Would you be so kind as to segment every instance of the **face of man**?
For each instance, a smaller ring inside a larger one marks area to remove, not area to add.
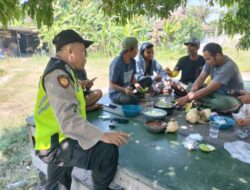
[[[86,49],[84,45],[80,43],[75,43],[71,46],[71,50],[70,55],[72,59],[71,61],[73,66],[74,66],[75,69],[83,69],[85,67],[86,61]]]
[[[187,51],[188,55],[193,56],[198,54],[198,49],[199,49],[196,45],[192,44],[188,44],[187,47]]]
[[[137,46],[135,47],[134,48],[129,51],[131,51],[131,55],[133,58],[136,57],[136,56],[138,52],[138,47]]]
[[[219,56],[220,56],[217,52],[216,56],[212,56],[208,51],[204,51],[203,54],[203,55],[205,59],[207,64],[213,66],[219,65],[218,64]]]
[[[143,55],[146,60],[150,60],[151,61],[153,59],[154,55],[154,51],[153,47],[148,49],[147,48],[144,50]]]

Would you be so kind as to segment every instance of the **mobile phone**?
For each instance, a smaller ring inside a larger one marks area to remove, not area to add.
[[[129,120],[120,118],[114,118],[111,120],[121,124],[125,124],[129,123]]]
[[[118,108],[116,107],[118,106],[111,104],[104,104],[104,106],[108,107],[112,109]]]
[[[95,77],[92,79],[91,80],[93,83],[97,78],[98,77]]]

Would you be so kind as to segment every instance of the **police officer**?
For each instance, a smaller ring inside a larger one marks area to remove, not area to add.
[[[125,143],[129,134],[122,132],[112,132],[104,133],[87,121],[86,118],[85,101],[81,87],[78,84],[74,74],[73,69],[79,69],[83,68],[86,61],[86,49],[94,42],[83,39],[78,33],[73,30],[64,30],[55,36],[53,43],[56,48],[56,56],[50,59],[44,72],[40,79],[35,111],[35,122],[36,126],[35,139],[35,147],[36,153],[44,162],[48,163],[48,180],[46,186],[46,190],[70,189],[71,183],[71,173],[74,166],[87,169],[92,171],[93,184],[95,190],[106,190],[114,177],[117,168],[118,160],[118,147]]]

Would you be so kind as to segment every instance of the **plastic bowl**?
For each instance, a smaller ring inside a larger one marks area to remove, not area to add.
[[[147,108],[149,109],[144,109],[142,112],[143,115],[149,120],[155,120],[159,119],[157,120],[163,119],[167,116],[167,112],[164,110],[156,108]]]
[[[165,131],[167,124],[167,122],[166,121],[158,120],[150,120],[146,122],[145,121],[145,126],[146,130],[152,133],[160,133]]]
[[[139,115],[140,112],[142,108],[140,107],[142,106],[136,105],[123,105],[122,108],[122,110],[125,116],[128,117],[137,117],[135,116]]]
[[[167,98],[159,98],[158,100],[154,105],[155,108],[157,108],[165,110],[167,113],[167,115],[171,115],[173,113],[175,106],[175,104],[171,102],[172,101],[165,99]]]
[[[211,121],[213,121],[220,125],[220,129],[226,129],[235,125],[236,124],[235,120],[229,117],[223,116],[215,115],[213,116],[212,116],[208,119]]]
[[[170,107],[166,107],[158,104],[154,104],[154,107],[160,109],[165,110],[167,113],[167,115],[171,115],[173,112],[175,107],[174,104],[172,104],[172,102]]]

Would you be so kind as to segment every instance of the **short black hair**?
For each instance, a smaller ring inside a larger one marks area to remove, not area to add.
[[[140,49],[140,54],[142,55],[146,49],[150,49],[154,47],[154,45],[150,42],[146,42],[144,43],[143,43],[141,48]]]
[[[154,47],[154,45],[152,43],[148,43],[145,48],[148,49],[150,49]]]
[[[209,43],[205,45],[203,49],[203,52],[208,51],[212,56],[216,56],[217,53],[221,54],[222,55],[223,55],[222,48],[219,44],[215,43]]]

